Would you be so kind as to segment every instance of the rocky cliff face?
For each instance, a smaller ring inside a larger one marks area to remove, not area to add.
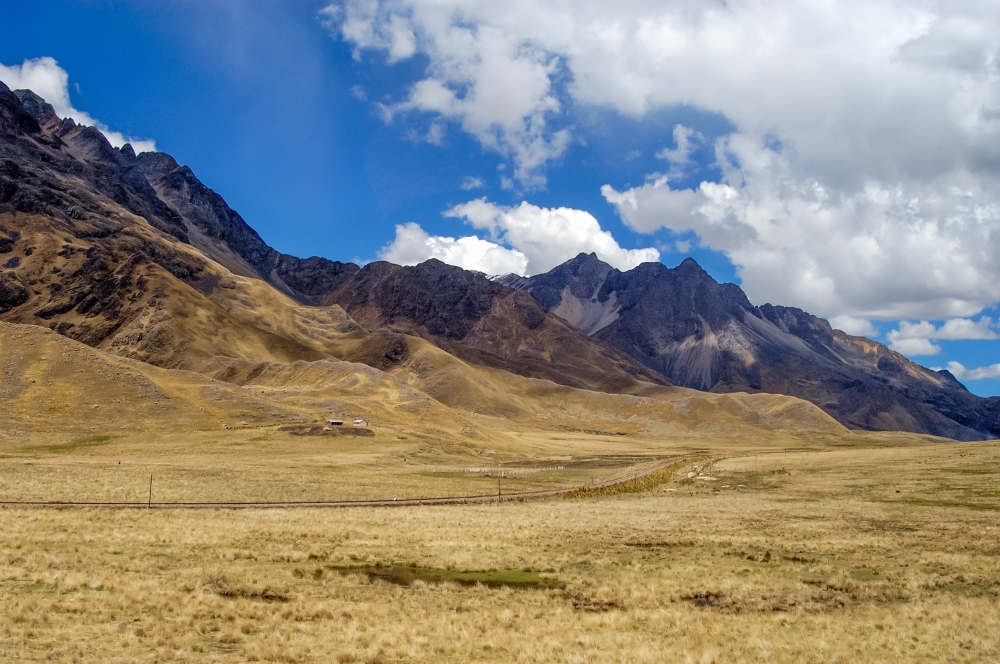
[[[635,380],[657,384],[669,384],[663,378],[623,353],[583,334],[557,317],[549,314],[528,295],[490,280],[481,275],[433,259],[416,266],[406,267],[384,262],[371,263],[346,279],[337,289],[322,296],[322,302],[341,305],[355,320],[370,329],[387,328],[397,332],[424,337],[455,355],[472,363],[504,369],[526,376],[546,379],[565,385],[616,392],[628,388]]]
[[[209,256],[235,273],[250,276],[258,276],[302,302],[315,303],[318,296],[336,289],[345,279],[358,270],[358,266],[316,257],[301,259],[281,253],[267,245],[253,229],[215,192],[204,185],[187,166],[179,166],[171,156],[164,153],[144,153],[138,157],[138,165],[145,178],[164,203],[183,220],[191,242]]]
[[[627,272],[616,271],[593,255],[582,254],[548,273],[527,279],[506,277],[503,283],[530,293],[544,309],[560,316],[589,335],[619,349],[676,384],[713,392],[767,392],[791,395],[810,400],[849,427],[875,430],[892,429],[931,433],[959,439],[977,439],[1000,436],[1000,398],[983,399],[971,394],[947,372],[931,371],[876,342],[832,329],[826,321],[798,309],[769,305],[753,306],[738,286],[717,283],[690,258],[671,270],[659,263],[647,263]]]

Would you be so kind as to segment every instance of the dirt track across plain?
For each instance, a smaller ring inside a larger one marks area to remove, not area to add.
[[[255,509],[380,507],[397,507],[423,505],[447,505],[534,500],[559,496],[581,491],[609,488],[637,480],[685,461],[686,457],[673,457],[646,469],[613,479],[591,484],[558,489],[502,494],[495,494],[438,498],[392,499],[344,501],[274,502],[72,502],[50,501],[0,501],[0,507],[82,508],[125,509]]]

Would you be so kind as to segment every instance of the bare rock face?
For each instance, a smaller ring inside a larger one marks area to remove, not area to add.
[[[12,272],[0,272],[0,314],[23,304],[29,299],[30,294],[28,290],[19,280],[16,274]]]
[[[41,130],[37,121],[17,96],[7,86],[0,82],[0,133],[8,135],[26,134],[37,135]]]
[[[135,154],[129,144],[120,149],[113,148],[97,128],[77,126],[71,119],[59,120],[50,105],[29,90],[19,90],[12,93],[4,86],[0,88],[0,106],[8,108],[8,116],[22,120],[0,123],[0,131],[6,130],[7,135],[0,150],[0,212],[20,212],[80,221],[103,217],[107,202],[119,205],[130,213],[143,218],[152,226],[182,241],[188,241],[183,221],[162,202],[139,170]],[[85,181],[86,187],[76,186]]]
[[[809,400],[850,428],[877,430],[895,429],[973,440],[1000,436],[1000,398],[983,399],[968,392],[951,374],[923,368],[877,342],[833,329],[828,322],[799,309],[772,305],[753,306],[737,285],[717,283],[689,257],[673,270],[659,263],[647,263],[623,273],[600,261],[594,254],[582,254],[545,274],[530,278],[508,277],[503,282],[530,293],[547,311],[555,313],[586,333],[622,351],[675,384],[712,392],[766,392],[784,394]]]
[[[300,301],[311,304],[317,304],[322,300],[322,296],[336,290],[361,269],[356,264],[333,261],[320,257],[301,259],[285,254],[277,254],[270,262],[270,275],[272,283],[280,282],[288,292],[293,293]]]
[[[405,267],[383,262],[369,263],[330,297],[350,312],[358,312],[356,319],[363,324],[375,326],[411,325],[422,328],[431,336],[452,340],[462,339],[470,333],[474,325],[490,312],[494,298],[508,289],[481,276],[433,259],[417,266]],[[532,302],[540,317],[544,319],[544,312]]]
[[[494,367],[575,387],[616,391],[613,385],[627,386],[636,382],[666,384],[665,380],[625,355],[597,340],[593,340],[549,314],[528,295],[469,271],[433,259],[416,266],[400,266],[385,262],[370,263],[350,276],[335,290],[323,296],[322,302],[341,305],[359,323],[370,329],[384,328],[425,338],[470,363]]]
[[[30,90],[17,90],[12,93],[20,100],[23,110],[33,117],[40,126],[52,123],[59,123],[59,119],[54,110],[53,106]]]

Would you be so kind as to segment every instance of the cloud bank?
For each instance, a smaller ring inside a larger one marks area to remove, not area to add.
[[[968,369],[959,362],[952,361],[948,363],[947,368],[954,376],[960,380],[971,380],[994,379],[1000,378],[1000,364],[996,364],[984,367],[972,369]]]
[[[500,206],[481,198],[447,209],[444,216],[462,219],[475,228],[487,233],[492,241],[473,236],[456,238],[428,235],[415,222],[397,226],[395,240],[378,254],[381,259],[405,265],[415,264],[434,257],[451,264],[493,275],[512,273],[527,276],[545,272],[581,253],[595,252],[601,259],[622,270],[628,270],[644,262],[660,260],[657,249],[623,249],[608,231],[602,230],[596,218],[584,211],[567,208],[543,208],[524,202],[514,207]]]
[[[421,54],[427,70],[388,107],[390,113],[422,113],[455,124],[515,163],[514,176],[528,187],[542,184],[546,165],[559,158],[575,135],[573,107],[599,106],[636,118],[656,109],[686,107],[725,117],[736,130],[708,140],[683,127],[657,146],[669,169],[636,188],[609,183],[604,192],[631,228],[648,234],[662,228],[698,234],[702,246],[726,253],[736,265],[744,287],[753,301],[784,303],[843,320],[946,319],[970,317],[1000,299],[1000,43],[1000,5],[991,2],[861,1],[849,4],[803,0],[775,3],[734,0],[724,3],[649,0],[564,2],[531,0],[348,0],[326,10],[331,28],[361,55],[377,51],[393,62]],[[721,177],[689,190],[670,187],[683,173],[694,141],[712,140]]]
[[[541,187],[545,181],[542,165],[562,154],[570,141],[568,129],[554,130],[549,121],[560,113],[561,104],[553,90],[552,78],[558,69],[559,58],[504,27],[488,22],[464,24],[465,9],[477,11],[475,3],[382,3],[365,0],[351,0],[346,3],[331,5],[321,12],[332,32],[355,46],[356,58],[365,50],[385,50],[389,64],[408,58],[418,52],[430,57],[428,76],[412,85],[403,100],[382,106],[383,116],[389,122],[397,114],[415,111],[430,113],[455,122],[488,148],[510,158],[515,166],[515,175],[526,188]],[[502,14],[503,6],[483,7],[490,14]]]
[[[925,355],[937,355],[941,350],[940,346],[933,344],[931,340],[995,340],[1000,338],[994,329],[992,318],[984,316],[977,321],[963,318],[947,320],[939,327],[928,321],[913,323],[906,321],[900,321],[899,328],[886,334],[891,349],[908,356]]]
[[[428,235],[418,224],[412,222],[395,226],[395,240],[380,252],[379,258],[400,265],[414,265],[433,258],[464,269],[477,271],[492,275],[514,273],[522,275],[527,268],[527,258],[520,251],[509,249],[474,236],[458,238]]]
[[[0,64],[0,80],[11,89],[29,89],[50,103],[60,118],[72,118],[77,124],[95,127],[101,131],[113,146],[120,147],[126,143],[130,143],[136,153],[155,151],[155,141],[128,137],[119,132],[110,130],[107,126],[87,113],[74,108],[70,100],[68,88],[68,73],[58,65],[57,61],[49,56],[32,59],[26,59],[21,65],[7,66]]]

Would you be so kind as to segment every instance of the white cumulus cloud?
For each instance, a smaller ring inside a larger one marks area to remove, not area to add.
[[[696,137],[682,128],[661,142],[671,171],[636,189],[613,183],[604,191],[630,226],[644,233],[666,228],[697,233],[701,245],[729,255],[751,299],[798,306],[825,316],[847,316],[856,320],[941,319],[969,317],[1000,300],[1000,72],[1000,5],[994,2],[926,0],[860,0],[849,4],[803,0],[776,3],[736,0],[716,4],[683,0],[580,0],[570,3],[555,0],[346,0],[330,11],[336,33],[362,53],[381,50],[391,61],[410,51],[427,58],[421,78],[398,92],[394,112],[422,111],[452,121],[513,161],[515,177],[528,184],[543,182],[545,166],[562,155],[579,128],[574,122],[573,107],[602,106],[636,118],[656,109],[683,107],[725,118],[734,130],[715,143],[720,179],[678,192],[668,184],[686,164]]]
[[[656,157],[668,161],[671,166],[670,175],[676,176],[682,173],[684,168],[691,163],[691,154],[695,142],[703,141],[704,137],[698,132],[690,128],[677,124],[673,130],[673,137],[677,147],[672,149],[664,148],[656,153]]]
[[[970,319],[959,318],[946,321],[935,333],[934,338],[949,340],[996,340],[998,336],[994,329],[993,322],[989,317],[984,316],[975,322]]]
[[[496,205],[483,198],[449,208],[444,214],[449,217],[462,218],[476,228],[488,231],[491,235],[523,252],[527,259],[526,274],[531,275],[545,272],[579,254],[595,252],[602,260],[622,270],[630,269],[644,262],[659,260],[659,251],[651,248],[629,250],[622,248],[608,231],[602,230],[598,221],[589,212],[568,208],[543,208],[525,202],[513,207]]]
[[[395,227],[396,235],[394,241],[380,252],[379,258],[399,265],[414,265],[433,258],[464,269],[478,271],[493,275],[513,273],[524,274],[527,264],[527,260],[523,253],[471,236],[457,238],[429,235],[416,223],[412,222]]]
[[[968,369],[959,362],[953,361],[948,363],[947,370],[960,380],[972,380],[993,379],[1000,378],[1000,364],[996,364],[984,367],[972,369]]]
[[[932,323],[925,321],[914,323],[906,321],[900,321],[899,329],[888,332],[886,336],[890,343],[890,348],[907,356],[930,355],[936,355],[940,353],[941,348],[930,341],[934,336],[937,330]]]
[[[411,86],[405,98],[384,108],[384,117],[390,121],[395,114],[413,111],[432,113],[453,121],[487,147],[513,160],[516,178],[528,189],[539,187],[546,183],[542,165],[564,153],[570,138],[568,129],[554,129],[549,122],[562,108],[553,90],[552,77],[558,68],[559,58],[500,26],[487,23],[469,24],[462,19],[466,9],[476,10],[475,5],[394,2],[382,3],[365,0],[350,0],[339,5],[331,5],[323,13],[331,30],[355,47],[358,58],[363,50],[385,50],[391,62],[420,51],[431,61],[425,77]]]
[[[909,357],[938,355],[942,348],[925,338],[901,338],[890,342],[891,349]]]
[[[962,318],[947,320],[939,327],[928,321],[921,321],[916,323],[900,320],[898,329],[888,332],[886,336],[890,343],[890,348],[906,355],[936,355],[941,351],[940,346],[933,344],[930,340],[996,340],[998,336],[993,327],[993,320],[983,315],[978,321]]]
[[[870,320],[854,318],[849,316],[837,316],[829,318],[829,322],[833,328],[838,329],[851,335],[860,336],[873,337],[877,335],[877,331]]]
[[[74,108],[70,100],[68,88],[68,73],[58,65],[57,61],[50,57],[27,59],[20,65],[7,66],[0,63],[0,80],[11,89],[29,89],[52,105],[59,118],[72,118],[77,124],[95,127],[101,131],[113,146],[120,147],[127,143],[131,144],[136,153],[155,151],[155,140],[129,138],[120,132],[110,130],[106,125],[85,112]]]
[[[587,212],[568,208],[543,208],[524,202],[515,207],[500,206],[481,198],[447,209],[445,216],[463,219],[473,227],[487,233],[492,240],[485,240],[475,236],[456,238],[429,235],[415,222],[396,227],[395,240],[381,251],[379,258],[401,264],[415,264],[433,257],[464,268],[492,274],[514,273],[527,276],[545,272],[581,253],[596,253],[599,258],[620,269],[628,270],[644,262],[659,260],[659,252],[655,249],[623,249],[608,231],[602,230],[598,221]]]

